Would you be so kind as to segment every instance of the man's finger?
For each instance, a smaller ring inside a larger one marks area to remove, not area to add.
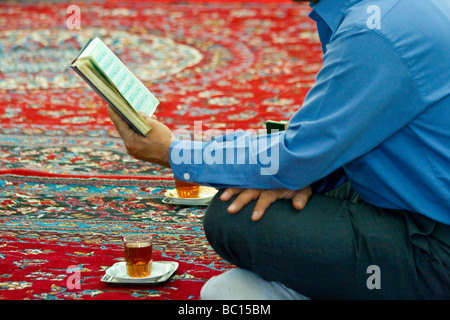
[[[220,199],[223,201],[228,201],[235,195],[241,193],[243,189],[241,188],[228,188],[221,194]]]
[[[241,192],[228,208],[228,212],[232,214],[239,212],[241,209],[251,201],[258,198],[258,195],[259,197],[261,191],[256,189],[246,189],[242,192]]]
[[[251,218],[254,222],[260,220],[269,206],[278,199],[279,195],[277,191],[275,190],[264,190],[259,197],[256,204],[253,212]]]
[[[305,206],[308,201],[309,197],[310,197],[312,192],[310,187],[308,187],[303,189],[302,189],[295,192],[294,196],[292,198],[292,203],[295,209],[300,210],[302,210]]]

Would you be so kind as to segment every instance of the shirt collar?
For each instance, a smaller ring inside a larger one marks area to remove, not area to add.
[[[309,4],[313,9],[309,16],[309,17],[315,21],[318,21],[320,18],[326,23],[333,33],[337,30],[343,19],[346,10],[357,3],[364,0],[321,0],[316,4]]]

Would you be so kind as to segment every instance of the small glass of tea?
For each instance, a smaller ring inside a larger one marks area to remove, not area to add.
[[[143,234],[135,234],[133,235],[128,235],[123,238],[123,240],[125,251],[125,258],[127,269],[127,273],[129,277],[138,278],[147,277],[151,274],[152,254],[152,236]]]
[[[183,181],[175,180],[176,192],[177,190],[178,197],[183,198],[198,198],[200,189],[199,185],[200,184]]]

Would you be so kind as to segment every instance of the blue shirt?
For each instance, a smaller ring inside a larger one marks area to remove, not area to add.
[[[175,140],[171,146],[171,165],[175,178],[218,187],[275,188],[301,189],[309,185],[318,193],[333,189],[347,180],[366,202],[382,208],[406,210],[422,214],[442,223],[450,225],[450,1],[436,0],[321,0],[312,10],[310,17],[316,21],[324,53],[323,66],[317,76],[315,85],[306,96],[303,106],[290,118],[288,130],[268,135],[261,134],[252,136],[250,132],[232,133],[207,142],[182,140]]]

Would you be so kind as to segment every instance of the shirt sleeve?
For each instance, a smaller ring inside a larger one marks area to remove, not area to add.
[[[323,179],[348,163],[369,153],[418,115],[424,108],[424,103],[418,98],[419,94],[414,80],[405,64],[394,48],[383,37],[373,30],[357,27],[338,31],[333,37],[324,56],[323,67],[317,76],[315,85],[306,96],[303,106],[290,120],[286,131],[268,135],[253,136],[249,133],[231,134],[209,142],[173,141],[171,148],[171,163],[175,178],[220,187],[265,188],[278,188],[301,189],[316,182],[317,190],[324,190],[330,186],[317,184],[321,180],[326,184],[328,179]],[[342,182],[342,174],[338,180]]]

